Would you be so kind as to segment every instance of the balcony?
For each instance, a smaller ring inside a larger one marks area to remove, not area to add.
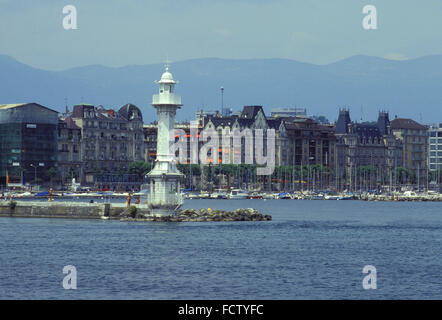
[[[161,104],[165,104],[163,105],[172,104],[181,105],[181,97],[176,95],[172,93],[165,93],[161,94],[157,94],[153,95],[152,105]]]

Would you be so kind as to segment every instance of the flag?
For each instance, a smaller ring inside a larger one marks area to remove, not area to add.
[[[24,171],[22,171],[21,174],[22,185],[25,186],[26,185]]]
[[[6,184],[7,186],[10,182],[10,178],[8,174],[8,171],[6,171]]]

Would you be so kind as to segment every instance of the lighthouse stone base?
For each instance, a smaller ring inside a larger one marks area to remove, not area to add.
[[[178,213],[183,203],[183,198],[181,194],[180,181],[182,178],[183,174],[177,170],[175,165],[169,162],[157,162],[155,168],[147,175],[150,179],[150,194],[148,198],[148,207],[152,215],[172,215]]]

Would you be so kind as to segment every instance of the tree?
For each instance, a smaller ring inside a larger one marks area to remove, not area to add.
[[[50,168],[45,172],[45,175],[48,179],[49,177],[51,188],[53,184],[53,179],[57,174],[58,173],[56,169],[52,167]]]
[[[128,169],[130,174],[136,174],[139,179],[142,180],[148,172],[150,172],[152,168],[152,164],[148,162],[140,161],[136,161],[131,163],[130,162]]]
[[[68,171],[68,175],[70,179],[76,178],[75,179],[79,178],[78,177],[78,174],[76,170],[71,166]]]

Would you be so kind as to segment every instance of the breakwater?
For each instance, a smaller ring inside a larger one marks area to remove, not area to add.
[[[126,207],[124,204],[116,204],[106,203],[102,204],[92,203],[82,203],[32,202],[14,202],[4,202],[0,204],[0,216],[7,217],[49,218],[88,219],[103,219],[127,221],[146,221],[169,222],[195,222],[218,221],[268,221],[272,219],[271,215],[260,213],[258,210],[250,208],[246,209],[238,209],[231,211],[204,209],[197,210],[193,209],[184,209],[175,215],[167,216],[159,216],[151,215],[147,206],[143,205]]]
[[[201,209],[200,210],[190,209],[181,210],[178,214],[171,216],[158,216],[144,215],[136,213],[132,216],[128,214],[120,220],[129,221],[149,221],[172,222],[196,222],[219,221],[268,221],[272,220],[271,215],[260,213],[258,210],[251,208],[245,209],[237,209],[233,211]]]
[[[440,194],[433,195],[421,194],[407,195],[397,194],[395,195],[362,195],[360,196],[360,200],[369,201],[421,201],[438,202],[442,201],[442,195]]]

